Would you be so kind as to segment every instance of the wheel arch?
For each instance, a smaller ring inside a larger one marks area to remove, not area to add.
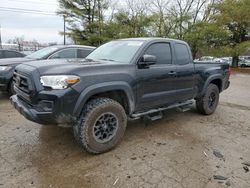
[[[223,79],[221,75],[214,75],[210,77],[209,77],[205,83],[202,90],[201,95],[204,95],[208,86],[210,85],[208,84],[214,84],[218,87],[219,91],[220,92],[221,92],[223,87],[223,83],[222,81]]]
[[[219,79],[214,79],[208,84],[213,84],[217,86],[219,90],[220,93],[222,90],[222,79],[217,78]]]
[[[134,110],[135,106],[135,99],[132,88],[125,82],[119,82],[121,81],[117,82],[109,82],[98,84],[97,84],[90,86],[83,90],[78,99],[75,107],[73,113],[75,117],[79,117],[85,104],[90,100],[94,98],[101,97],[105,97],[110,98],[120,103],[125,109],[127,114],[131,114]]]

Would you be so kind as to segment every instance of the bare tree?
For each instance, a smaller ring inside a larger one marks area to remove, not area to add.
[[[134,37],[138,37],[140,36],[145,25],[143,25],[143,20],[144,16],[146,16],[148,12],[148,7],[147,9],[148,2],[147,2],[144,0],[126,0],[126,3],[123,9],[123,11],[127,12],[130,26],[131,26],[130,36]]]
[[[15,37],[13,41],[13,43],[17,44],[18,46],[18,50],[21,51],[23,50],[23,46],[24,38],[23,36],[21,37]]]
[[[149,7],[150,11],[156,16],[156,20],[155,24],[157,29],[156,34],[158,36],[166,37],[170,33],[172,26],[171,22],[169,22],[170,20],[168,17],[168,10],[169,0],[152,0],[151,5],[153,5]]]

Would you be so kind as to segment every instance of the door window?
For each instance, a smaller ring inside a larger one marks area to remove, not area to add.
[[[12,58],[17,57],[15,52],[9,51],[5,51],[4,54],[5,58]]]
[[[156,64],[171,64],[172,62],[172,57],[170,45],[169,43],[156,43],[151,45],[150,45],[148,49],[146,50],[145,54],[150,55],[151,55],[155,56],[157,60]]]
[[[176,54],[177,64],[183,64],[181,65],[188,64],[190,61],[190,54],[188,49],[186,45],[184,44],[177,43],[176,45],[175,43],[175,50]]]
[[[87,49],[78,49],[77,58],[84,58],[88,56],[92,51],[93,50]]]
[[[20,53],[15,52],[16,57],[24,57],[24,55]]]
[[[65,49],[63,50],[62,50],[58,52],[57,52],[50,57],[50,59],[72,59],[78,57],[76,56],[77,50],[78,49]]]

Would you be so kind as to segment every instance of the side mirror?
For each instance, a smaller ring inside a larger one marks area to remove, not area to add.
[[[143,55],[140,62],[139,61],[139,65],[143,66],[147,66],[155,64],[157,60],[156,57],[157,56],[150,55],[144,54],[146,55]]]

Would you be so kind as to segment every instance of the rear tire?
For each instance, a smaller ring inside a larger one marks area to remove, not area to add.
[[[86,104],[84,108],[81,116],[79,120],[75,126],[74,124],[73,130],[76,141],[88,152],[93,154],[97,154],[106,152],[112,149],[121,141],[125,131],[127,124],[127,117],[124,108],[117,102],[111,99],[107,98],[98,98],[92,100]]]
[[[212,114],[216,110],[219,100],[219,88],[214,84],[209,84],[209,85],[204,96],[196,100],[196,107],[199,113],[206,115],[208,115]]]

